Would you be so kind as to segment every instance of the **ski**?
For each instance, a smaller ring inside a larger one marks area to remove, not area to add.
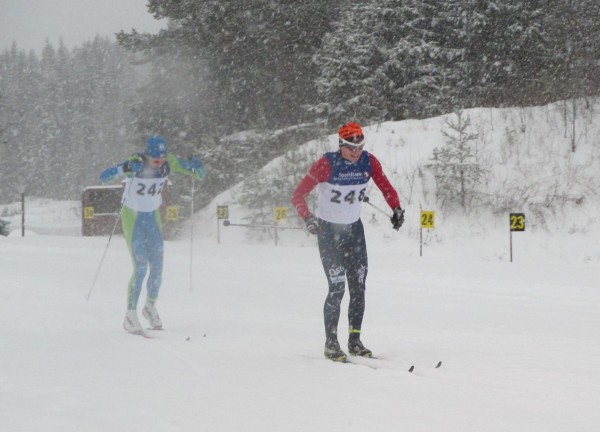
[[[400,369],[401,367],[399,363],[389,360],[375,356],[371,357],[362,357],[354,356],[346,359],[345,363],[351,363],[365,366],[369,367],[373,369],[388,368],[393,369]],[[411,373],[415,372],[415,365],[411,364],[407,370],[407,371]],[[432,368],[440,368],[442,365],[442,361],[438,361],[438,363]],[[372,362],[369,360],[375,360]]]
[[[440,361],[433,367],[436,368],[440,368],[442,365],[442,361]],[[407,370],[412,373],[415,369],[414,365],[411,365],[409,369]]]
[[[146,339],[154,339],[154,337],[153,337],[145,331],[141,330],[137,332],[126,332],[129,334],[136,336],[140,336]]]
[[[438,369],[442,367],[442,360],[438,361],[436,364],[421,368],[412,364],[406,368],[407,363],[404,363],[383,357],[374,356],[370,357],[354,356],[350,355],[343,358],[334,359],[326,357],[329,361],[336,363],[350,364],[368,367],[375,370],[380,369],[400,370],[404,370],[410,373],[413,373],[419,377],[418,370],[429,369],[429,368]]]
[[[145,334],[151,339],[179,340],[187,342],[192,342],[192,336],[184,336],[175,332],[172,332],[163,328],[159,329],[149,327],[144,330]],[[206,338],[206,334],[203,334],[202,338]]]

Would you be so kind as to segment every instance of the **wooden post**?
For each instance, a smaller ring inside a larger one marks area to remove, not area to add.
[[[26,236],[25,235],[25,196],[24,191],[21,195],[21,213],[22,219],[21,223],[22,227],[22,237]]]
[[[512,234],[512,230],[509,230],[510,240],[510,261],[512,264],[513,260],[513,249]]]

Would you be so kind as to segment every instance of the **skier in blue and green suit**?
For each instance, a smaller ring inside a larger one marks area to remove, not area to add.
[[[147,297],[142,313],[153,329],[162,329],[162,322],[155,306],[162,280],[164,246],[161,217],[159,209],[162,202],[162,189],[166,185],[168,176],[172,172],[195,176],[201,180],[204,176],[204,170],[199,158],[195,156],[186,161],[168,152],[167,143],[162,136],[153,136],[148,139],[145,153],[136,153],[126,160],[103,171],[100,175],[100,180],[104,183],[120,175],[126,175],[125,185],[120,216],[123,232],[133,263],[133,272],[128,285],[127,310],[123,325],[126,331],[133,333],[142,333],[143,329],[137,317],[137,306],[144,278],[149,267],[149,273],[147,281]]]

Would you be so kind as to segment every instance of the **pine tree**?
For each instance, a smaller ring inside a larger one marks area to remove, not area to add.
[[[131,142],[133,118],[130,111],[130,99],[136,84],[129,62],[122,49],[108,40],[97,39],[70,53],[61,42],[56,50],[49,42],[43,50],[41,60],[33,53],[26,55],[15,47],[0,56],[0,93],[2,97],[0,108],[0,122],[6,123],[2,150],[3,170],[2,200],[16,200],[21,193],[58,199],[78,199],[84,187],[96,183],[98,172],[114,159],[110,155],[115,153],[124,154],[120,147]]]
[[[469,116],[465,118],[463,112],[456,112],[455,119],[449,118],[446,122],[447,129],[441,132],[446,140],[446,146],[433,149],[433,156],[429,167],[433,169],[437,187],[437,194],[443,206],[452,207],[457,201],[465,213],[472,201],[477,197],[476,188],[481,180],[483,170],[477,161],[474,152],[473,145],[479,136],[471,131],[471,122]]]
[[[387,79],[380,69],[387,59],[386,48],[375,32],[369,31],[378,14],[367,4],[359,3],[341,12],[340,21],[335,23],[335,30],[325,37],[322,49],[316,56],[316,63],[321,73],[316,82],[319,95],[319,103],[309,109],[317,115],[325,117],[330,124],[340,124],[349,119],[356,119],[366,123],[379,120],[387,117],[385,100],[387,84]]]
[[[543,18],[543,23],[547,29],[548,49],[548,55],[546,59],[546,81],[554,96],[552,100],[576,98],[586,95],[597,95],[600,90],[600,78],[598,74],[598,58],[600,58],[600,23],[598,19],[600,12],[600,3],[595,0],[562,0],[552,2],[552,8],[548,8]]]
[[[305,148],[299,148],[285,154],[279,161],[280,163],[264,168],[257,174],[246,179],[236,195],[236,202],[247,210],[246,222],[257,224],[271,223],[273,216],[273,208],[277,206],[290,206],[289,200],[294,189],[308,171],[310,166],[319,156],[319,152]],[[298,225],[302,223],[293,211],[288,216]],[[308,200],[314,200],[314,196],[310,196]],[[311,208],[314,208],[315,203],[311,202]]]
[[[40,78],[38,72],[38,60],[27,56],[23,52],[19,52],[14,42],[10,50],[4,52],[0,57],[0,93],[2,97],[0,105],[0,117],[5,130],[2,139],[2,181],[0,188],[2,198],[6,203],[17,199],[24,190],[28,180],[22,175],[23,167],[34,168],[35,166],[26,152],[32,129],[36,124],[30,120],[35,116],[35,104],[39,92]]]
[[[373,0],[359,3],[344,11],[334,29],[325,39],[323,47],[315,58],[320,70],[318,85],[321,103],[311,108],[313,112],[326,115],[337,123],[349,118],[359,119],[366,123],[385,120],[396,120],[411,117],[424,117],[439,114],[451,109],[454,104],[450,90],[457,80],[457,73],[451,66],[456,57],[455,49],[448,49],[443,45],[447,27],[440,11],[439,2],[420,0]]]
[[[117,35],[121,44],[138,52],[151,53],[156,63],[166,54],[165,60],[196,63],[202,62],[202,74],[203,91],[195,100],[196,105],[203,105],[207,115],[197,120],[203,123],[203,130],[215,135],[253,128],[274,128],[300,123],[308,118],[302,106],[315,100],[315,66],[312,61],[313,51],[319,46],[340,0],[324,2],[311,0],[299,3],[286,0],[270,1],[254,0],[243,2],[234,0],[172,1],[154,0],[149,2],[149,11],[159,18],[170,18],[172,26],[156,35],[122,34]],[[172,79],[166,73],[162,80]]]

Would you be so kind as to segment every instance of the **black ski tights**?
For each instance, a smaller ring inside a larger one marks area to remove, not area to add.
[[[324,319],[326,336],[327,340],[337,339],[337,330],[340,314],[340,307],[345,290],[345,282],[347,277],[350,298],[348,313],[349,326],[355,330],[361,330],[365,307],[365,282],[368,270],[368,260],[363,226],[360,220],[351,224],[333,224],[319,219],[318,245],[321,259],[326,276],[328,280],[329,290],[324,306]]]

